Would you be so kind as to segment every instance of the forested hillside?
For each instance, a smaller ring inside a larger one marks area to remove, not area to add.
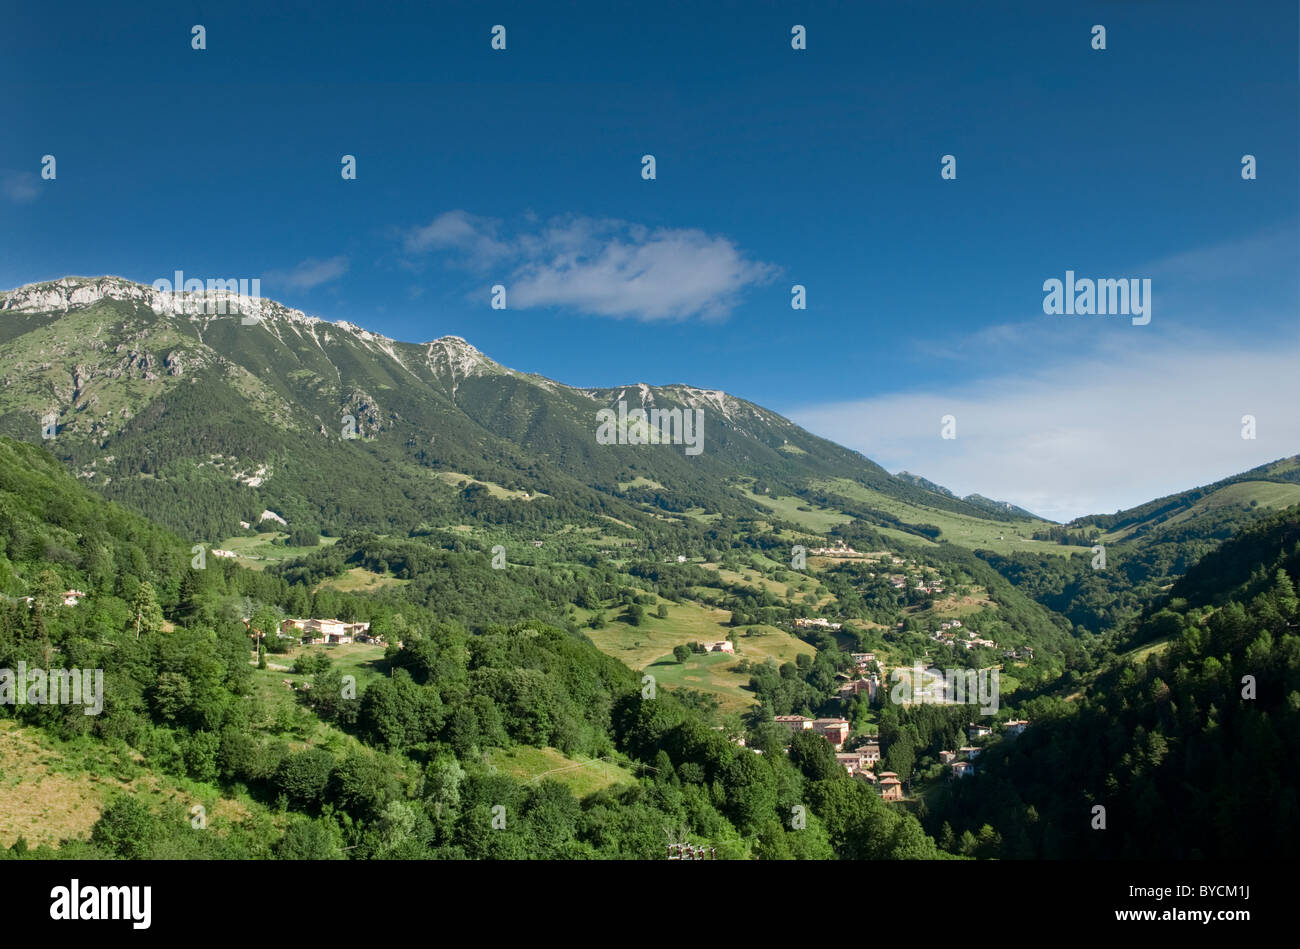
[[[0,574],[9,600],[0,606],[0,667],[102,669],[105,695],[102,714],[86,715],[81,705],[4,705],[0,715],[47,734],[70,753],[88,742],[104,743],[156,772],[249,801],[248,818],[220,833],[197,831],[188,818],[162,816],[128,793],[108,799],[88,839],[65,840],[57,850],[14,843],[10,856],[399,857],[661,857],[667,843],[686,835],[715,848],[720,857],[925,857],[939,854],[913,817],[889,808],[869,788],[838,770],[791,763],[778,744],[744,748],[702,721],[697,712],[594,648],[584,636],[535,622],[495,626],[473,632],[407,600],[397,603],[309,588],[305,580],[256,572],[214,557],[195,570],[185,543],[85,491],[41,450],[0,438]],[[264,652],[254,667],[246,615],[255,634],[269,609],[305,604],[308,611],[366,620],[395,639],[363,687],[353,691],[327,654],[312,651],[297,661],[309,683],[284,704]],[[525,746],[620,763],[629,779],[580,798],[557,780],[519,780],[490,766],[491,752]],[[72,586],[86,594],[79,606],[62,605],[62,593]],[[791,821],[796,806],[808,810],[796,829]]]
[[[1294,507],[1258,522],[1205,557],[1174,585],[1167,598],[1147,608],[1122,639],[1129,650],[1107,660],[1084,694],[1037,702],[1034,726],[1013,740],[998,743],[980,756],[977,776],[939,790],[931,800],[927,823],[943,842],[988,826],[986,855],[1010,857],[1235,858],[1285,855],[1300,831],[1300,771],[1295,752],[1300,745],[1300,631],[1300,510]],[[1105,807],[1105,829],[1093,829],[1096,806]]]

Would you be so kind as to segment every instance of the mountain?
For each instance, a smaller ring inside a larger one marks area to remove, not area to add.
[[[1043,520],[1040,516],[1007,502],[995,501],[975,493],[960,499],[969,505],[991,513],[1033,520]],[[925,478],[906,471],[900,471],[895,476],[901,480],[907,481],[933,493],[949,498],[958,499],[954,492]]]
[[[980,552],[983,557],[1025,593],[1082,628],[1095,633],[1122,626],[1218,546],[1259,519],[1300,503],[1300,456],[1293,456],[1202,486],[1109,515],[1090,515],[1063,525],[1037,530],[1036,537],[1066,545],[1080,553],[1069,558],[1045,557],[1039,552]],[[1104,548],[1104,562],[1098,559],[1097,548]]]
[[[477,483],[496,499],[528,497],[528,504],[503,504],[498,518],[530,521],[539,530],[622,521],[644,531],[702,536],[711,517],[768,518],[801,522],[775,500],[797,494],[888,528],[931,538],[942,533],[934,514],[986,524],[1021,522],[1023,515],[934,493],[887,472],[861,455],[810,434],[781,416],[723,392],[686,385],[579,388],[501,366],[456,336],[418,344],[391,340],[346,322],[330,323],[270,301],[219,291],[171,295],[117,277],[70,278],[18,288],[0,296],[0,433],[30,441],[42,440],[87,483],[188,536],[226,537],[270,511],[291,525],[336,531],[352,527],[407,529],[467,511],[458,488]],[[652,438],[654,445],[598,444],[599,411],[622,405],[635,416],[636,410],[699,413],[702,429],[669,429],[680,444],[669,444],[633,417],[627,439]]]

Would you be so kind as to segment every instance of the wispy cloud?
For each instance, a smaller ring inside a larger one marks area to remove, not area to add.
[[[1300,237],[1293,222],[1289,227],[1272,229],[1175,254],[1142,265],[1138,270],[1143,276],[1189,283],[1200,283],[1238,278],[1258,279],[1270,275],[1293,275],[1300,255]]]
[[[39,180],[37,175],[31,172],[23,172],[7,170],[0,170],[0,193],[9,201],[19,204],[25,204],[34,201],[39,195]]]
[[[650,228],[622,221],[574,216],[539,224],[530,220],[509,235],[503,223],[458,210],[447,212],[405,235],[404,248],[408,254],[442,253],[449,263],[484,273],[494,270],[507,288],[511,308],[568,307],[593,315],[646,320],[717,319],[727,317],[746,289],[769,281],[779,273],[778,267],[749,259],[731,240],[696,229]]]
[[[1059,521],[1091,513],[1107,513],[1215,480],[1300,451],[1300,375],[1295,372],[1300,343],[1293,335],[1266,349],[1248,349],[1230,341],[1203,339],[1191,347],[1188,340],[1098,357],[1093,355],[1056,365],[1050,371],[994,377],[973,385],[875,397],[860,401],[809,406],[788,414],[810,430],[860,451],[891,470],[908,469],[962,494],[976,493],[1012,502]],[[941,417],[955,415],[957,438],[941,439]],[[1242,439],[1242,416],[1256,417],[1256,439]]]
[[[328,259],[320,260],[312,258],[304,260],[289,270],[275,270],[266,272],[263,279],[269,284],[291,289],[306,290],[336,280],[349,270],[349,259],[345,256],[337,256]]]

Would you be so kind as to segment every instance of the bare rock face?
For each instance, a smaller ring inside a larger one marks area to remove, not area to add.
[[[169,376],[183,376],[184,366],[177,351],[173,351],[164,357],[163,364],[167,368]]]
[[[356,434],[360,437],[373,437],[385,427],[382,409],[374,398],[360,388],[352,388],[341,405],[341,415],[352,415],[356,421]]]

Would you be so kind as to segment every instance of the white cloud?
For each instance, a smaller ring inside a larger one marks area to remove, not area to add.
[[[1300,451],[1300,350],[1294,339],[1278,340],[1276,347],[1252,351],[1218,340],[1193,347],[1174,345],[1087,357],[1035,373],[994,378],[980,383],[807,407],[788,415],[812,431],[857,450],[892,471],[909,469],[962,495],[976,493],[1015,504],[1062,522],[1088,513],[1110,513],[1164,495],[1202,485]],[[941,439],[941,417],[956,416],[957,439]],[[1242,439],[1242,415],[1257,418],[1257,439]]]
[[[340,278],[350,268],[347,256],[338,256],[324,260],[319,260],[312,258],[306,259],[287,271],[268,271],[263,278],[269,283],[293,289],[306,290]]]
[[[408,253],[455,252],[455,263],[480,271],[494,270],[507,289],[511,308],[560,306],[595,315],[646,320],[715,319],[728,315],[745,289],[771,280],[778,271],[777,267],[748,259],[729,239],[694,229],[649,228],[620,221],[580,217],[561,218],[519,233],[504,239],[501,223],[452,210],[406,235],[404,245]]]

